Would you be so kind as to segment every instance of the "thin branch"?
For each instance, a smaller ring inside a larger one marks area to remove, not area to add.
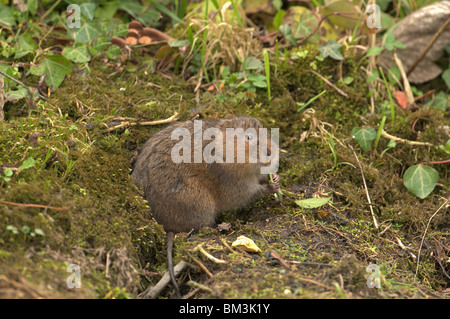
[[[337,87],[332,83],[320,74],[314,71],[315,70],[310,70],[311,74],[312,73],[323,80],[323,81],[334,89],[340,94],[345,97],[348,98],[348,94],[343,91]]]
[[[417,259],[417,263],[416,267],[415,278],[416,278],[418,273],[419,263],[420,259],[421,251],[425,238],[427,232],[432,219],[435,217],[435,216],[450,200],[446,200],[435,212],[430,218],[428,221],[426,228],[422,237],[421,243],[420,245],[418,254]]]
[[[353,153],[355,157],[361,172],[363,183],[368,201],[371,214],[373,219],[374,227],[378,230],[379,227],[378,224],[375,214],[372,207],[372,203],[369,195],[367,186],[362,166],[358,158],[356,153],[351,145],[349,145],[349,146]]]
[[[159,282],[154,286],[152,287],[149,286],[143,293],[138,296],[138,298],[143,299],[154,299],[160,295],[160,294],[169,283],[171,281],[170,277],[169,272],[166,272]],[[185,261],[181,261],[181,262],[177,264],[174,268],[174,273],[175,277],[179,276],[184,270],[188,265]]]
[[[8,201],[0,200],[0,204],[11,205],[15,206],[28,207],[42,208],[56,210],[65,211],[69,210],[69,208],[65,206],[63,207],[56,207],[44,205],[36,204],[29,204],[10,202]]]
[[[124,121],[122,122],[118,125],[110,127],[106,130],[106,132],[110,132],[120,128],[125,128],[131,126],[141,126],[156,125],[170,123],[175,121],[178,120],[178,112],[175,112],[172,116],[166,119],[153,121],[141,122],[134,122]]]
[[[381,135],[386,138],[393,140],[397,142],[403,143],[411,145],[426,146],[435,146],[432,144],[427,142],[423,142],[413,141],[408,140],[398,137],[392,135],[382,130]]]
[[[446,28],[449,26],[450,22],[450,18],[448,18],[444,24],[441,27],[435,34],[428,44],[427,46],[406,73],[408,75],[411,73],[422,60],[433,45]]]
[[[420,165],[426,165],[441,164],[450,163],[450,159],[446,159],[448,160],[438,161],[433,161],[420,163]]]
[[[17,84],[18,84],[26,89],[28,94],[30,98],[30,101],[34,109],[35,105],[33,95],[33,94],[30,88],[26,85],[20,81],[12,77],[0,70],[0,74],[9,79]]]

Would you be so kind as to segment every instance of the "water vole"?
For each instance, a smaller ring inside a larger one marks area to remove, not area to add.
[[[213,225],[219,213],[243,208],[264,194],[275,193],[279,190],[279,177],[274,173],[278,167],[278,149],[268,132],[257,118],[243,116],[219,120],[188,121],[172,124],[153,135],[144,145],[136,160],[132,174],[133,182],[142,189],[144,197],[148,202],[154,217],[158,223],[162,224],[168,235],[167,256],[172,280],[179,296],[179,292],[173,274],[172,255],[173,237],[175,232],[186,232]],[[272,169],[274,183],[269,184],[268,174],[263,172],[269,165]],[[187,138],[181,144],[182,134]],[[218,134],[222,134],[222,139],[218,139]],[[231,148],[225,144],[230,141]]]

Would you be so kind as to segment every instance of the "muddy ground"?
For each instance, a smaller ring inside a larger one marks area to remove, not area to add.
[[[32,110],[22,103],[6,105],[6,121],[0,124],[0,165],[16,168],[29,156],[35,160],[35,166],[15,173],[11,181],[1,180],[0,188],[0,298],[134,298],[157,283],[166,270],[165,234],[152,218],[146,202],[130,180],[131,160],[145,140],[167,124],[154,126],[135,126],[107,130],[120,122],[119,117],[142,121],[165,119],[178,112],[180,121],[195,118],[219,118],[240,114],[259,117],[267,127],[280,128],[280,174],[284,201],[267,196],[242,211],[222,214],[216,224],[228,225],[228,229],[205,228],[197,233],[178,234],[175,240],[175,264],[183,260],[192,265],[179,278],[182,295],[191,298],[448,298],[450,283],[450,213],[445,205],[438,210],[450,196],[448,165],[434,165],[441,179],[433,192],[423,200],[410,193],[403,184],[402,175],[408,167],[417,163],[442,159],[445,154],[437,147],[417,146],[401,143],[381,155],[389,141],[382,136],[378,148],[363,152],[350,134],[354,127],[368,125],[377,128],[382,115],[369,115],[368,90],[364,76],[350,58],[341,63],[328,59],[316,65],[312,53],[297,59],[273,59],[271,69],[272,102],[268,103],[266,90],[257,90],[256,94],[238,94],[226,87],[210,92],[202,89],[197,100],[190,84],[171,71],[155,72],[155,65],[145,52],[137,50],[124,66],[97,60],[92,62],[89,76],[75,72],[45,101]],[[386,122],[385,131],[407,140],[430,141],[437,146],[445,143],[449,136],[437,128],[448,123],[449,115],[437,109],[421,107],[415,112],[396,108],[397,122]],[[338,74],[354,77],[350,85],[336,84],[349,95],[345,98],[309,71],[313,63],[316,72],[329,76],[331,81],[337,83]],[[240,235],[252,238],[262,253],[248,253],[227,247]],[[328,196],[332,198],[326,205],[312,209],[301,208],[294,202],[299,199]],[[67,279],[72,273],[71,263],[80,266],[81,289],[68,288]],[[324,90],[328,91],[306,109],[299,112],[297,102],[305,102]],[[207,252],[226,263],[214,262],[194,250],[201,243]],[[370,275],[380,279],[380,288],[370,288],[367,280]],[[173,292],[167,287],[158,298],[170,298]],[[379,89],[378,100],[387,99],[385,90]],[[378,228],[371,213],[367,193],[370,197]],[[418,118],[417,133],[410,129]]]

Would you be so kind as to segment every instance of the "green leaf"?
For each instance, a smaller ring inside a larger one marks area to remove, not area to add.
[[[376,56],[380,54],[383,49],[382,47],[378,47],[374,46],[370,48],[369,49],[366,54],[365,56],[368,57],[372,56]]]
[[[6,230],[10,231],[14,234],[18,234],[18,230],[15,226],[11,225],[8,225],[6,228]]]
[[[41,76],[44,74],[48,74],[45,79],[45,83],[50,86],[54,89],[58,88],[66,76],[72,72],[72,64],[64,56],[60,55],[52,55],[54,56],[49,56],[43,59],[39,65],[39,66],[31,69],[31,73],[34,75]]]
[[[295,38],[292,33],[291,26],[290,28],[289,24],[284,24],[280,26],[279,29],[283,35],[286,39],[287,40],[293,45],[297,45],[297,42]]]
[[[326,197],[322,198],[312,198],[308,199],[300,200],[295,201],[296,204],[303,208],[307,209],[320,207],[324,205],[330,201],[331,197]]]
[[[350,76],[348,76],[343,79],[344,84],[348,85],[352,83],[354,80],[354,78]]]
[[[86,22],[75,32],[74,39],[76,44],[77,43],[83,43],[88,44],[98,37],[97,36],[101,33],[100,32],[95,25],[91,24],[93,23]]]
[[[95,12],[96,4],[91,2],[86,2],[88,3],[83,3],[79,5],[80,7],[81,14],[90,20],[93,20]]]
[[[429,195],[434,189],[439,178],[437,171],[433,168],[428,166],[419,164],[409,167],[404,174],[403,179],[404,184],[407,189],[418,197],[423,199]]]
[[[30,157],[25,160],[24,161],[19,168],[20,171],[27,169],[35,167],[35,160],[31,157]]]
[[[253,85],[256,87],[261,88],[265,88],[267,87],[267,83],[265,82],[265,78],[263,81],[259,81],[253,82]]]
[[[442,77],[442,78],[445,82],[447,86],[447,88],[449,88],[450,90],[450,68],[449,68],[443,72]]]
[[[324,58],[329,57],[330,57],[336,60],[343,60],[343,57],[339,49],[342,45],[339,43],[333,40],[328,40],[327,44],[325,46],[321,46],[320,45],[319,50]]]
[[[376,131],[371,127],[363,128],[357,127],[353,129],[351,133],[353,138],[355,138],[360,146],[363,150],[364,151],[366,151],[370,149],[372,142],[376,137]]]
[[[5,168],[3,171],[3,175],[7,177],[11,177],[13,174],[13,172],[11,168]]]
[[[168,41],[167,44],[171,47],[183,47],[188,45],[189,44],[189,40],[175,40],[171,41]]]
[[[38,0],[27,0],[28,8],[29,12],[34,16],[36,14],[38,6]]]
[[[445,112],[447,110],[448,102],[448,96],[445,92],[441,91],[437,93],[432,103],[432,106],[441,110]]]
[[[286,12],[283,10],[279,10],[276,14],[273,20],[273,25],[276,30],[280,29],[279,28],[283,23],[283,19],[285,15]]]
[[[21,229],[21,230],[24,234],[28,234],[30,231],[31,230],[29,226],[24,225]]]
[[[80,45],[82,46],[72,47],[65,47],[62,52],[62,55],[68,59],[76,63],[81,63],[88,62],[92,59],[88,51],[88,49],[86,45]]]
[[[41,236],[44,236],[44,232],[41,230],[43,229],[37,228],[35,230],[34,228],[34,233]]]
[[[259,60],[253,56],[249,56],[245,58],[243,67],[244,67],[245,70],[263,70],[264,68],[263,62]]]
[[[2,4],[1,6],[0,4],[0,25],[6,26],[10,28],[16,26],[16,21],[14,17],[12,8],[8,6],[6,6]]]
[[[95,10],[95,16],[99,19],[109,19],[113,18],[113,17],[117,11],[118,7],[118,5],[115,1],[110,3],[106,2],[104,3],[99,3],[99,4]]]
[[[378,79],[379,77],[379,73],[377,71],[373,70],[371,75],[368,76],[366,80],[367,83],[370,83]]]
[[[23,88],[21,88],[17,90],[12,90],[5,93],[5,97],[8,101],[12,102],[11,101],[19,100],[23,98],[28,97],[28,93],[27,89]]]
[[[22,33],[17,39],[17,41],[18,47],[14,57],[17,59],[22,57],[32,52],[37,49],[37,45],[36,43],[28,33]]]
[[[113,60],[119,57],[122,52],[120,48],[118,46],[114,45],[111,45],[106,52],[108,58],[112,60]]]

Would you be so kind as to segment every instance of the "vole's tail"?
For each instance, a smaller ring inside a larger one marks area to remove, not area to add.
[[[181,299],[181,296],[178,284],[177,284],[174,273],[173,260],[172,261],[173,252],[174,232],[170,231],[168,232],[167,233],[167,257],[169,273],[172,283],[174,287],[176,298]]]

